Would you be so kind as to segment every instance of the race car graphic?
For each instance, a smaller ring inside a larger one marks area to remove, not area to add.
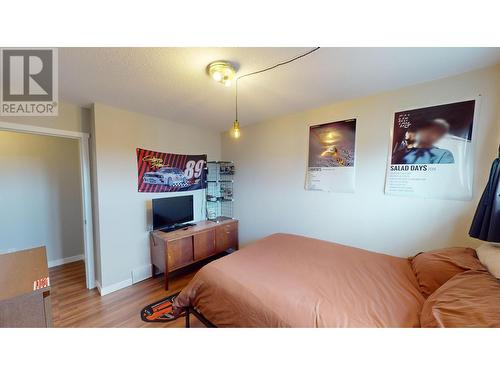
[[[137,164],[137,187],[138,192],[147,193],[173,192],[195,190],[206,188],[206,165],[207,155],[186,155],[160,152],[136,148]]]
[[[146,172],[143,177],[144,183],[150,184],[161,185],[165,185],[169,187],[183,185],[188,185],[187,180],[182,170],[178,168],[169,167],[165,167],[156,171]]]

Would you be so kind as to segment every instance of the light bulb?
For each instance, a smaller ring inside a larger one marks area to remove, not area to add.
[[[231,85],[231,80],[226,80],[223,82],[226,87],[230,87]]]
[[[239,138],[241,134],[239,129],[233,129],[232,136],[237,139]]]
[[[236,139],[240,137],[241,133],[240,132],[239,124],[237,120],[235,120],[233,124],[233,128],[231,133],[232,137]]]
[[[220,82],[222,79],[222,73],[219,71],[214,71],[212,75],[212,78],[216,81]]]

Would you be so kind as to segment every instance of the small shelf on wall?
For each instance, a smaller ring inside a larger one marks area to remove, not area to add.
[[[206,196],[206,215],[208,220],[219,222],[225,220],[234,218],[233,211],[233,177],[235,173],[235,167],[233,162],[223,161],[209,161],[207,164],[206,183],[207,181]]]
[[[211,203],[222,202],[229,202],[234,200],[232,198],[216,197],[208,195],[207,196],[207,202],[213,202]]]
[[[206,180],[207,183],[233,183],[233,180]]]

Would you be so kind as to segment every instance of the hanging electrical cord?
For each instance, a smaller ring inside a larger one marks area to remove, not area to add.
[[[316,47],[311,50],[307,52],[292,58],[288,60],[284,61],[263,69],[245,74],[240,76],[235,79],[235,121],[233,125],[233,133],[235,138],[239,137],[238,109],[238,81],[243,78],[262,73],[279,67],[293,62],[306,56],[320,49],[320,47]]]

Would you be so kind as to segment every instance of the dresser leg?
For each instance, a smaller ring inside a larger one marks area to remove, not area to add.
[[[168,258],[168,253],[166,248],[165,250],[165,261],[164,282],[165,290],[168,290],[169,286],[169,279],[168,281],[169,274],[168,269],[169,271]]]
[[[165,271],[164,276],[164,282],[165,290],[168,290],[169,288],[169,278],[168,271]]]

